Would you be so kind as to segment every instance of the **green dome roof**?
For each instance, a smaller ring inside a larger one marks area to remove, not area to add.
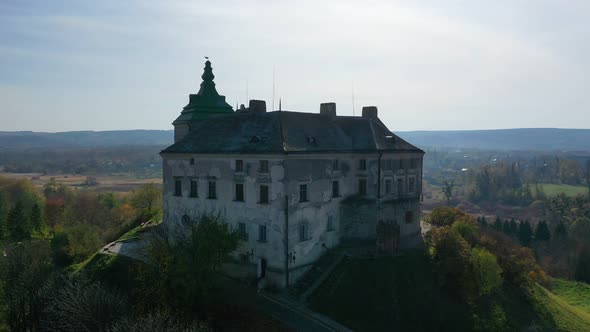
[[[225,100],[225,96],[220,95],[216,90],[213,80],[215,77],[212,71],[211,62],[207,60],[205,66],[203,75],[201,76],[203,80],[200,86],[200,89],[197,94],[190,94],[189,99],[189,103],[183,109],[180,116],[172,123],[175,124],[190,122],[207,118],[212,115],[223,114],[229,114],[233,113],[233,109]]]

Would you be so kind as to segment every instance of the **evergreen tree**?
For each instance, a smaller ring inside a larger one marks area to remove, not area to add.
[[[574,274],[574,278],[579,281],[584,281],[582,282],[590,283],[590,251],[588,248],[584,248],[580,253],[577,262],[576,269]]]
[[[30,225],[33,231],[39,231],[42,229],[43,219],[42,221],[41,209],[37,203],[36,203],[32,206],[30,220]]]
[[[477,216],[476,220],[479,226],[480,225],[481,226],[482,225],[482,221],[480,216]]]
[[[535,231],[535,240],[540,241],[549,241],[551,237],[551,235],[548,227],[545,221],[540,221],[537,225]]]
[[[513,235],[517,235],[518,233],[518,225],[513,217],[510,221],[510,228],[511,232]]]
[[[509,221],[506,219],[503,223],[502,231],[506,234],[509,235],[511,234],[511,231]]]
[[[1,192],[0,195],[0,241],[6,237],[7,235],[6,222],[7,202]]]
[[[564,222],[560,222],[556,228],[554,232],[556,238],[559,237],[564,237],[567,235],[567,231],[565,225],[562,223]]]
[[[493,228],[497,231],[501,231],[502,229],[502,223],[500,218],[498,217],[497,217],[494,223]]]
[[[18,201],[10,210],[8,214],[6,222],[7,226],[8,233],[11,240],[16,241],[21,241],[30,238],[30,230],[29,223],[25,215],[24,211],[24,207],[22,202]]]
[[[488,226],[487,220],[486,220],[485,216],[482,216],[481,221],[482,228],[487,228]]]
[[[524,221],[524,222],[521,221],[519,225],[519,229],[518,236],[520,243],[524,246],[529,246],[531,241],[532,234],[532,230],[530,225],[528,221]]]

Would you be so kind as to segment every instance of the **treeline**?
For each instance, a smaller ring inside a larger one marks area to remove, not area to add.
[[[35,239],[47,240],[50,244],[53,258],[58,265],[64,266],[83,260],[105,244],[114,240],[134,227],[155,217],[160,213],[161,199],[161,190],[154,184],[146,185],[128,195],[111,193],[97,193],[93,191],[75,191],[68,187],[53,180],[47,183],[40,192],[26,179],[11,179],[0,177],[0,243],[11,243]]]
[[[207,310],[219,278],[218,269],[238,243],[238,234],[229,230],[228,225],[211,218],[203,218],[180,236],[168,234],[163,228],[155,230],[146,248],[148,256],[147,262],[138,261],[123,257],[98,254],[80,270],[62,269],[55,264],[47,241],[36,239],[3,245],[4,254],[0,259],[0,329],[4,320],[12,331],[165,331],[208,331],[223,323],[209,321]]]
[[[162,146],[136,146],[132,147],[77,148],[31,149],[26,150],[4,149],[0,150],[0,169],[6,172],[21,173],[77,174],[86,175],[120,173],[133,173],[139,177],[153,177],[161,174],[161,160],[158,154]]]
[[[570,279],[574,279],[590,283],[590,201],[584,196],[569,197],[564,194],[560,194],[544,201],[539,208],[543,210],[543,217],[552,233],[550,240],[544,243],[539,243],[535,248],[541,264],[553,275]]]
[[[539,219],[535,221],[496,218],[489,220],[484,216],[477,217],[476,221],[481,229],[491,229],[504,234],[515,242],[533,250],[541,266],[553,276],[581,281],[590,283],[590,203],[585,196],[570,197],[564,194],[560,194],[553,197],[548,197],[543,201],[536,203],[534,208],[539,210]]]
[[[507,293],[514,297],[528,298],[527,292],[522,290],[530,288],[535,281],[547,285],[549,280],[543,269],[537,264],[533,251],[529,248],[521,246],[500,231],[496,231],[493,227],[484,227],[473,217],[458,209],[447,207],[441,207],[433,210],[426,220],[433,226],[425,238],[428,256],[433,264],[440,288],[447,290],[447,295],[455,298],[461,303],[466,303],[472,319],[472,330],[488,330],[492,331],[517,329],[508,318],[512,313],[506,311],[504,306]]]
[[[171,235],[166,228],[157,226],[143,227],[146,221],[161,219],[161,190],[155,185],[147,185],[129,194],[98,193],[91,191],[75,191],[52,180],[41,190],[34,187],[30,181],[0,178],[0,225],[3,231],[0,243],[0,330],[30,331],[208,331],[227,320],[221,317],[212,323],[208,315],[209,303],[217,292],[213,290],[219,281],[218,270],[238,244],[238,234],[230,230],[228,225],[214,218],[202,217],[199,221]],[[146,261],[139,261],[124,257],[96,253],[103,245],[118,238],[132,228],[141,229],[145,241]]]

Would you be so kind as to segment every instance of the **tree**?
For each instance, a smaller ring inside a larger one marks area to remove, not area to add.
[[[427,239],[428,253],[434,265],[439,285],[444,288],[463,295],[469,297],[473,296],[475,285],[475,281],[472,274],[471,265],[471,249],[469,243],[456,231],[448,227],[433,228],[428,234]]]
[[[7,232],[6,218],[7,208],[8,203],[7,202],[3,194],[0,191],[0,242],[8,235]]]
[[[556,238],[559,237],[564,237],[567,235],[567,231],[565,226],[563,222],[560,222],[555,229],[555,231],[554,233]]]
[[[498,264],[495,256],[487,250],[483,248],[472,248],[471,256],[478,288],[478,292],[480,296],[491,292],[502,284],[502,270]]]
[[[435,208],[425,220],[426,222],[438,227],[446,226],[450,226],[456,221],[463,218],[470,218],[469,216],[459,209],[453,208],[446,206],[442,206],[444,207],[439,207]]]
[[[578,258],[574,275],[574,278],[579,281],[584,281],[582,282],[590,283],[590,250],[586,245],[581,251]]]
[[[518,233],[518,225],[513,217],[510,221],[510,233],[514,235],[517,235]]]
[[[511,234],[511,230],[509,221],[507,220],[508,219],[504,220],[502,228],[503,233],[507,234],[505,235],[509,235]]]
[[[47,299],[47,304],[44,310],[43,324],[48,330],[55,331],[110,331],[113,324],[122,319],[128,310],[126,298],[118,292],[108,288],[100,282],[92,282],[78,278],[60,276],[50,284],[51,291]]]
[[[535,240],[540,241],[549,241],[551,237],[551,235],[548,227],[545,221],[541,221],[536,225],[535,234]]]
[[[495,221],[493,225],[493,229],[500,232],[501,230],[502,232],[502,222],[500,218],[500,217],[497,216]]]
[[[445,180],[444,179],[443,184],[441,190],[447,202],[448,207],[449,206],[451,205],[451,201],[453,197],[453,189],[455,185],[453,181]]]
[[[529,246],[531,242],[532,234],[533,233],[530,225],[528,221],[521,221],[519,224],[519,229],[518,236],[520,243],[524,246]]]
[[[43,326],[40,322],[41,310],[44,304],[46,290],[44,286],[53,269],[47,245],[44,241],[29,241],[10,245],[5,248],[5,255],[0,255],[0,284],[3,288],[7,311],[6,316],[7,322],[12,331],[37,331]]]
[[[238,241],[238,234],[229,230],[229,226],[212,217],[202,217],[198,223],[191,225],[189,230],[183,229],[173,234],[166,228],[161,228],[153,235],[152,240],[147,249],[149,261],[140,268],[139,278],[141,303],[150,307],[155,306],[160,306],[170,310],[187,311],[194,310],[207,300],[211,288],[217,280],[217,273],[223,262],[229,257],[229,253],[236,248]]]
[[[159,211],[161,207],[162,193],[161,189],[153,183],[149,183],[142,186],[138,189],[133,192],[131,200],[132,204],[135,208],[139,210],[143,217],[149,219],[155,216]]]
[[[43,231],[46,227],[45,223],[44,222],[41,209],[39,205],[40,204],[35,203],[32,208],[31,211],[30,221],[30,225],[33,231],[39,232]]]
[[[11,240],[16,241],[21,241],[30,238],[31,232],[29,222],[25,216],[24,209],[22,202],[18,201],[10,210],[8,214],[6,223],[9,235]]]
[[[484,229],[488,227],[488,224],[486,219],[485,216],[482,216],[481,221],[481,225],[483,229],[484,227]]]

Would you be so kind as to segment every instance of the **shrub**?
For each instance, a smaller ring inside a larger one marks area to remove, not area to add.
[[[476,279],[479,295],[483,295],[488,294],[502,285],[502,270],[498,264],[495,256],[487,250],[483,248],[473,248],[471,253],[474,272]]]
[[[431,213],[426,219],[425,221],[429,223],[434,226],[441,227],[448,226],[452,225],[455,221],[469,216],[461,210],[454,208],[445,206],[439,207],[434,209]]]

